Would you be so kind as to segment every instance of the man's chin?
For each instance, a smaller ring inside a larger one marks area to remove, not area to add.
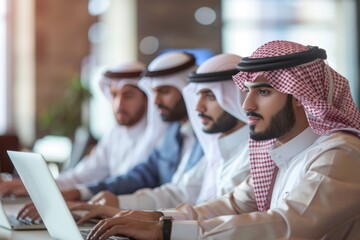
[[[127,120],[117,120],[117,123],[120,125],[125,126],[129,125],[129,121]]]
[[[208,134],[214,134],[221,133],[221,132],[220,130],[213,127],[214,126],[210,126],[206,128],[201,129],[204,130],[202,131]]]
[[[202,129],[203,132],[208,133],[209,129],[204,127]]]
[[[268,136],[265,134],[261,132],[257,132],[251,131],[250,134],[250,138],[255,141],[265,141],[271,139],[270,136]]]
[[[164,114],[160,114],[161,119],[164,121],[168,121],[168,116]]]
[[[249,134],[251,139],[253,140],[257,140],[260,136],[261,134],[258,132],[257,132],[254,130],[250,128],[250,133]]]

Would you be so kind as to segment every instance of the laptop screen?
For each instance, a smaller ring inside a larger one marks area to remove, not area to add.
[[[7,151],[9,156],[15,167],[27,190],[47,229],[52,238],[59,239],[66,239],[81,240],[83,239],[72,215],[66,204],[66,203],[60,192],[50,171],[47,166],[46,162],[42,155],[38,153],[11,151]]]

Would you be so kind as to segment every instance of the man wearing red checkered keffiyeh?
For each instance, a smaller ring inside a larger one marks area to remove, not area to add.
[[[264,77],[271,86],[277,90],[284,93],[289,94],[299,101],[304,108],[309,125],[314,132],[319,135],[328,135],[342,130],[352,132],[359,135],[360,123],[360,115],[352,99],[347,80],[335,71],[323,61],[319,59],[293,67],[276,69],[271,71],[264,71],[267,66],[252,62],[252,59],[262,59],[264,62],[268,57],[281,56],[285,56],[291,54],[301,54],[310,50],[309,48],[292,42],[280,41],[275,41],[264,45],[254,52],[247,62],[238,65],[242,71],[233,78],[242,90],[246,90],[244,82],[255,82],[260,76]],[[256,198],[259,210],[262,211],[269,209],[269,191],[275,168],[275,164],[267,153],[269,148],[274,144],[275,139],[266,139],[267,141],[258,141],[250,140],[250,158]]]
[[[360,239],[360,138],[360,114],[353,102],[347,80],[325,63],[326,52],[318,47],[304,46],[297,43],[285,41],[272,41],[258,48],[250,57],[242,59],[238,66],[239,73],[232,77],[238,86],[248,93],[242,107],[247,112],[250,129],[249,149],[251,173],[246,180],[236,187],[232,192],[214,200],[203,203],[194,207],[184,203],[175,209],[161,211],[164,215],[173,217],[171,227],[166,229],[171,232],[171,236],[164,239],[326,239]],[[137,236],[153,236],[159,233],[159,223],[148,220],[158,220],[143,212],[133,212],[122,221],[133,226],[129,233],[136,230]]]
[[[300,102],[304,108],[308,124],[311,128],[313,132],[319,135],[328,135],[342,130],[352,132],[359,135],[360,123],[360,115],[353,102],[347,80],[335,71],[322,60],[317,58],[315,50],[313,53],[315,60],[292,67],[284,68],[274,66],[275,70],[267,71],[267,63],[261,64],[253,62],[255,58],[265,60],[274,57],[300,54],[308,52],[313,50],[306,47],[292,42],[282,41],[275,41],[264,45],[255,51],[249,59],[244,63],[239,65],[241,72],[234,77],[234,80],[242,90],[247,91],[245,82],[254,82],[261,77],[266,79],[269,84],[275,89],[283,93],[291,95]],[[277,139],[265,139],[268,141],[260,141],[250,140],[250,158],[256,198],[259,210],[264,211],[270,207],[268,200],[269,191],[275,168],[275,163],[267,153]],[[315,47],[314,49],[326,59],[325,52]],[[250,110],[247,114],[252,115]]]

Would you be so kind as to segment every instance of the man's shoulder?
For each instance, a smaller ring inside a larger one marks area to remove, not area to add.
[[[179,122],[175,121],[176,122],[169,122],[169,124],[167,126],[166,132],[168,133],[169,131],[173,133],[174,132],[178,132],[181,126]]]
[[[329,147],[338,147],[342,145],[346,146],[353,147],[356,149],[360,149],[360,137],[354,133],[347,131],[339,131],[329,135],[320,137],[318,141],[320,145],[326,146]]]
[[[157,146],[157,149],[162,148],[166,148],[174,144],[175,141],[176,143],[176,137],[178,134],[180,127],[180,123],[178,122],[169,122],[165,131],[165,133],[160,141]]]

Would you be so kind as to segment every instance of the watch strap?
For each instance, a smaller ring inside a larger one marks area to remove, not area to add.
[[[171,235],[172,223],[173,218],[169,216],[164,216],[160,218],[161,224],[162,222],[162,230],[163,236],[163,240],[169,240],[171,239]]]

